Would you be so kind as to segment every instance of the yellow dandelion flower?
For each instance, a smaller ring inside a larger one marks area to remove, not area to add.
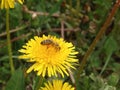
[[[52,83],[48,81],[48,83],[45,83],[45,87],[42,87],[38,90],[75,90],[74,86],[73,88],[72,86],[73,85],[71,85],[67,82],[63,83],[63,81],[61,80],[53,80],[53,82]]]
[[[0,7],[1,9],[6,8],[6,9],[10,8],[14,8],[15,1],[17,1],[21,4],[23,4],[24,0],[0,0]]]
[[[27,44],[23,46],[23,49],[21,49],[18,51],[24,54],[20,56],[20,58],[25,59],[29,60],[28,61],[28,62],[32,62],[33,64],[27,71],[27,73],[30,73],[32,70],[37,71],[37,75],[42,75],[44,77],[46,75],[50,77],[52,76],[56,76],[57,78],[58,74],[58,73],[62,75],[63,78],[64,76],[64,74],[69,75],[67,70],[68,68],[72,68],[75,69],[74,65],[76,65],[78,61],[78,58],[77,60],[75,55],[79,52],[77,52],[76,53],[75,48],[72,43],[65,42],[62,38],[57,38],[54,36],[47,35],[49,36],[42,35],[44,36],[42,37],[35,36],[34,39],[32,39],[26,43]]]

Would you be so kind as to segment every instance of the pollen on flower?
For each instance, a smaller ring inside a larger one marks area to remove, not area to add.
[[[75,69],[75,66],[77,62],[78,64],[78,59],[76,59],[76,54],[78,54],[77,50],[76,52],[75,49],[75,48],[72,43],[65,42],[62,38],[57,38],[54,36],[47,35],[49,36],[42,35],[44,36],[42,37],[35,36],[34,39],[29,40],[24,46],[23,44],[23,48],[18,51],[22,53],[22,56],[21,54],[20,58],[25,59],[27,59],[28,62],[33,63],[32,67],[31,65],[30,67],[27,71],[27,73],[30,73],[32,70],[37,72],[37,75],[42,75],[43,77],[47,75],[48,77],[55,76],[57,77],[58,76],[58,72],[63,78],[64,76],[65,75],[69,75],[67,70],[68,68],[72,68]]]

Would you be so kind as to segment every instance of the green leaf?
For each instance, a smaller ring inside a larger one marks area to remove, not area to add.
[[[117,47],[117,42],[115,40],[111,35],[109,38],[108,36],[108,40],[107,38],[105,45],[104,46],[105,51],[107,55],[112,54],[116,49],[117,51],[118,45]]]
[[[20,67],[18,70],[16,70],[8,82],[6,86],[6,89],[4,90],[25,90],[25,85],[23,72]]]
[[[116,42],[112,36],[110,38],[109,36],[107,40],[106,41],[105,46],[104,44],[104,49],[107,55],[106,57],[106,61],[105,64],[102,69],[100,73],[100,75],[103,73],[107,66],[109,62],[113,52],[117,50],[118,47]]]
[[[112,73],[108,78],[108,84],[112,86],[116,86],[118,83],[120,79],[119,74],[117,73]]]

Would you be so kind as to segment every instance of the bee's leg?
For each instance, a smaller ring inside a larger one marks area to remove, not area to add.
[[[51,45],[47,45],[47,50],[50,46]]]

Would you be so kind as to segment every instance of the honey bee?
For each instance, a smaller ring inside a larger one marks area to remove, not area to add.
[[[43,45],[45,45],[49,46],[50,45],[54,47],[56,51],[59,51],[60,49],[60,47],[58,43],[53,41],[54,40],[48,39],[41,41],[42,46]],[[48,47],[47,46],[47,48],[48,48]]]

